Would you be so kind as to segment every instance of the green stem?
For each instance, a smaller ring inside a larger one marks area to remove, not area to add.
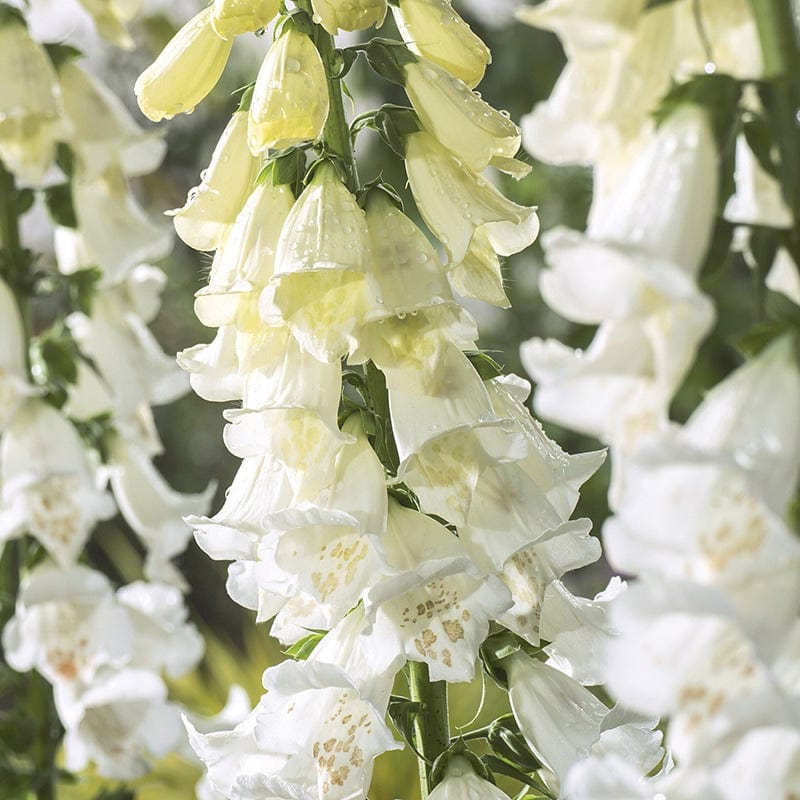
[[[749,0],[756,23],[761,45],[765,78],[773,78],[783,76],[796,76],[800,68],[800,49],[798,49],[798,35],[791,0]]]
[[[443,681],[430,681],[427,664],[418,662],[409,662],[409,680],[411,699],[422,704],[422,712],[415,717],[414,728],[415,746],[424,759],[418,759],[421,795],[424,800],[431,790],[430,779],[433,764],[438,756],[447,750],[450,745],[449,714],[447,692],[447,684]]]

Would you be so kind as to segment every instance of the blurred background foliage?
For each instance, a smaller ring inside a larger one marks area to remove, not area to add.
[[[278,644],[268,637],[268,626],[255,628],[254,615],[236,606],[225,592],[226,564],[213,562],[193,544],[178,562],[192,587],[189,599],[195,619],[207,637],[208,654],[199,671],[174,685],[175,697],[201,712],[214,713],[223,705],[229,685],[243,684],[254,702],[259,695],[262,669],[282,658]],[[514,0],[455,0],[455,6],[489,45],[495,58],[479,91],[496,108],[507,109],[516,121],[549,94],[566,60],[557,36],[525,26],[513,20]],[[137,184],[141,199],[154,215],[165,209],[181,207],[188,189],[195,185],[236,103],[235,90],[253,80],[271,39],[271,35],[238,37],[231,63],[216,91],[192,115],[180,116],[162,126],[170,148],[163,169]],[[213,509],[219,509],[239,463],[222,445],[222,408],[191,395],[155,412],[166,450],[156,463],[175,489],[195,492],[212,479],[219,486]],[[575,347],[587,346],[595,329],[570,324],[543,305],[536,285],[543,261],[539,244],[506,262],[505,271],[512,310],[502,311],[479,304],[469,304],[481,323],[482,344],[508,371],[523,374],[518,355],[519,343],[532,336],[555,337]],[[753,291],[749,271],[739,256],[727,256],[703,279],[702,287],[721,309],[720,320],[674,404],[673,417],[682,422],[699,402],[703,392],[731,371],[740,358],[732,342],[764,313]],[[520,203],[538,205],[543,231],[558,225],[583,229],[592,195],[591,170],[534,164],[530,175],[519,183],[497,176],[507,194]],[[162,310],[153,330],[167,353],[213,338],[214,330],[203,328],[195,319],[190,298],[206,279],[212,256],[191,251],[176,239],[175,250],[163,266],[169,277]],[[133,80],[202,1],[176,0],[169,4],[149,2],[150,12],[132,33],[140,46],[133,54],[108,53],[100,57],[103,76],[134,111]],[[479,727],[505,711],[502,693],[479,680],[451,692],[455,733],[460,726]],[[393,753],[378,759],[371,797],[375,800],[418,798],[416,765],[408,753]],[[132,786],[141,800],[191,798],[198,771],[175,757],[164,762],[154,774]],[[368,180],[381,173],[404,194],[405,177],[398,159],[369,131],[359,136],[358,149],[362,179]],[[405,102],[398,88],[381,81],[358,62],[347,80],[356,114],[387,102]],[[97,559],[122,579],[133,580],[131,550],[140,547],[113,519],[102,533],[105,544]],[[585,487],[576,516],[590,516],[598,534],[607,515],[608,463]],[[126,800],[114,785],[89,777],[63,789],[63,800],[83,800],[105,790],[104,800]],[[570,578],[577,592],[590,596],[605,586],[610,572],[602,562]],[[548,424],[545,430],[571,453],[596,449],[598,442]],[[394,36],[391,14],[381,35]]]

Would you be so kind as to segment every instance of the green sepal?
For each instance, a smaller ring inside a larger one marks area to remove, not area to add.
[[[53,221],[58,225],[71,228],[78,228],[78,223],[76,213],[74,207],[70,182],[49,186],[44,189],[44,196],[48,211]]]
[[[110,447],[112,439],[116,434],[111,413],[109,412],[84,420],[72,420],[73,424],[82,440],[88,449],[96,451],[100,458],[101,463],[106,464],[110,459]]]
[[[773,160],[772,154],[774,143],[772,132],[769,122],[763,115],[748,113],[743,120],[742,129],[748,145],[752,151],[761,167],[769,174],[778,179],[781,177],[780,165]]]
[[[90,316],[93,301],[99,284],[103,276],[102,271],[97,267],[89,267],[64,276],[66,283],[71,308],[79,311]]]
[[[796,347],[800,330],[797,325],[785,320],[770,320],[753,326],[743,334],[735,339],[733,343],[742,354],[748,358],[755,358],[767,348],[773,341],[789,334],[795,334]]]
[[[495,785],[494,776],[483,761],[474,753],[470,751],[463,739],[458,738],[454,741],[449,748],[439,755],[434,762],[430,775],[431,789],[438,785],[445,777],[448,764],[455,757],[461,757],[468,760],[479,777]]]
[[[348,75],[359,55],[359,50],[354,48],[345,48],[343,49],[337,49],[333,51],[332,61],[329,67],[329,73],[330,77],[336,80],[341,80]],[[342,87],[346,90],[346,87]]]
[[[365,208],[370,194],[374,192],[380,192],[386,195],[391,201],[401,212],[404,211],[404,204],[400,195],[392,185],[384,181],[383,176],[380,175],[368,183],[362,188],[358,195],[358,201],[361,208]]]
[[[388,706],[388,715],[397,731],[420,760],[427,761],[416,749],[414,724],[417,717],[424,707],[422,703],[401,696],[391,695]]]
[[[485,639],[479,650],[479,656],[486,672],[502,689],[507,689],[508,683],[505,669],[502,664],[502,660],[513,654],[531,648],[527,643],[507,629],[496,626],[496,630]]]
[[[83,53],[74,46],[63,43],[44,43],[44,47],[55,69],[58,70],[63,64],[83,57]]]
[[[282,653],[285,655],[298,660],[304,661],[308,659],[327,632],[323,630],[314,630],[294,643]]]
[[[257,183],[267,183],[272,186],[289,185],[296,196],[300,193],[306,173],[306,147],[294,147],[279,152],[273,155],[258,175]]]
[[[33,206],[35,199],[35,194],[33,190],[29,188],[17,189],[16,200],[16,208],[17,214],[21,215],[28,211]]]
[[[385,104],[375,112],[374,121],[374,126],[386,144],[399,156],[405,159],[405,136],[417,132],[422,129],[419,119],[413,109],[391,104]]]
[[[315,161],[312,162],[307,168],[302,183],[307,186],[312,180],[317,170],[324,164],[328,164],[333,166],[341,182],[347,187],[348,183],[347,171],[345,165],[340,156],[329,151],[324,150]]]
[[[523,736],[513,714],[507,714],[496,719],[490,724],[487,739],[495,753],[502,758],[520,766],[525,772],[532,772],[542,767],[541,761],[532,753]]]
[[[63,142],[59,142],[56,147],[56,152],[55,161],[57,165],[67,177],[71,178],[75,170],[75,156],[71,147],[67,144]]]
[[[236,90],[232,94],[234,95],[241,94],[237,108],[237,112],[248,112],[250,109],[255,85],[255,81],[245,85]]]
[[[311,18],[307,12],[300,8],[296,8],[279,17],[274,27],[273,40],[279,39],[284,33],[287,26],[292,26],[297,32],[313,38],[315,27]]]
[[[368,61],[373,70],[386,79],[401,86],[405,86],[405,66],[410,63],[416,63],[420,60],[403,42],[382,38],[376,38],[371,40],[364,50]]]
[[[503,366],[500,364],[486,352],[482,351],[466,352],[467,357],[474,368],[484,382],[494,379],[503,374]]]
[[[548,791],[546,787],[539,781],[535,778],[518,769],[512,764],[491,754],[488,754],[481,757],[486,767],[494,773],[498,773],[511,778],[535,790],[538,794],[533,796],[536,798],[543,798],[546,800],[555,800],[555,795]]]

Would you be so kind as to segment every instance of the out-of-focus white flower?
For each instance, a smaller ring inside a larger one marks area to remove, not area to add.
[[[159,121],[179,113],[189,113],[214,88],[226,65],[233,41],[221,38],[212,27],[211,18],[213,7],[208,6],[183,26],[170,41],[154,62],[137,79],[134,89],[140,109],[150,120]]]
[[[267,27],[277,14],[280,6],[280,0],[214,0],[211,22],[213,28],[218,35],[226,39],[236,35],[260,30]]]
[[[222,242],[229,226],[233,224],[251,191],[254,182],[260,168],[260,160],[252,156],[246,144],[248,116],[246,111],[236,111],[225,128],[215,148],[208,168],[203,171],[201,185],[190,190],[185,206],[166,213],[173,216],[177,235],[189,246],[198,250],[215,250]]]
[[[279,149],[308,140],[316,141],[321,135],[327,119],[330,105],[325,68],[318,50],[309,36],[296,30],[292,24],[288,24],[279,38],[273,43],[258,73],[249,110],[247,139],[250,150],[255,156],[270,148]]]
[[[65,60],[58,68],[58,77],[66,117],[70,125],[69,141],[73,152],[78,156],[81,175],[86,179],[97,177],[113,165],[118,164],[126,176],[146,175],[158,168],[166,152],[166,144],[159,134],[145,132],[136,123],[119,98],[95,77],[72,60]]]
[[[0,540],[7,540],[27,531],[39,540],[59,566],[66,568],[75,562],[96,522],[110,517],[117,511],[109,494],[99,487],[76,431],[58,411],[38,400],[30,400],[17,413],[0,441]]]
[[[22,672],[35,668],[51,683],[79,683],[85,686],[91,685],[98,670],[104,666],[121,666],[129,660],[134,637],[134,629],[126,612],[115,601],[113,591],[107,578],[100,573],[80,565],[60,569],[50,563],[44,563],[33,570],[24,580],[17,600],[16,613],[3,630],[3,650],[9,664],[16,670]]]
[[[771,290],[782,294],[800,307],[800,269],[786,248],[780,247],[777,252],[775,258],[765,281],[767,287]]]
[[[23,182],[35,183],[41,180],[54,159],[56,142],[66,131],[58,82],[55,70],[44,48],[30,37],[22,19],[10,18],[0,28],[0,72],[4,76],[0,90],[0,155],[7,169]]]
[[[32,388],[29,383],[26,362],[26,352],[27,346],[21,318],[14,294],[6,283],[0,279],[0,324],[2,324],[2,340],[4,345],[0,355],[0,433],[8,425],[24,397],[32,393]]]
[[[413,51],[438,64],[470,87],[474,87],[482,80],[486,67],[491,61],[491,54],[486,46],[453,9],[450,0],[401,0],[392,7],[396,22],[405,42]]]
[[[386,15],[387,9],[387,0],[312,0],[312,6],[314,13],[314,21],[322,25],[324,29],[333,35],[337,35],[340,29],[347,31],[354,31],[366,28],[374,24],[380,27]]]
[[[727,201],[723,214],[724,218],[730,222],[754,226],[766,226],[774,228],[791,228],[794,224],[794,218],[783,198],[780,183],[761,166],[749,145],[744,134],[739,134],[736,143],[736,153],[734,177],[735,181],[735,192]]]
[[[441,781],[429,795],[432,800],[510,800],[507,794],[491,783],[478,776],[469,760],[461,756],[453,756],[447,764],[444,776]]]
[[[81,4],[91,15],[100,34],[118,46],[128,50],[134,48],[134,42],[127,30],[126,25],[136,18],[140,11],[142,4],[142,0],[79,0]]]

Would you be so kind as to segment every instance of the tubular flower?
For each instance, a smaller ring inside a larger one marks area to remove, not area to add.
[[[215,250],[221,244],[228,229],[233,223],[249,195],[261,166],[259,160],[251,155],[246,145],[248,119],[246,111],[236,111],[225,128],[214,150],[209,166],[201,175],[201,185],[190,190],[185,206],[166,213],[173,216],[176,233],[185,243],[196,250]]]
[[[0,91],[0,157],[8,169],[24,182],[33,183],[40,181],[54,160],[56,141],[66,132],[61,99],[56,73],[45,50],[30,37],[22,20],[13,17],[0,25],[0,71],[4,77]]]
[[[450,0],[400,0],[392,9],[399,29],[410,49],[438,64],[470,87],[475,87],[482,79],[487,66],[491,61],[491,54],[486,46],[453,9]]]
[[[354,31],[366,28],[374,24],[381,26],[387,12],[387,0],[312,0],[312,5],[314,12],[314,21],[320,23],[325,30],[334,35],[338,33],[340,29],[347,31]]]
[[[134,42],[127,30],[126,25],[132,21],[139,13],[142,5],[142,0],[79,0],[82,6],[91,14],[100,34],[118,46],[124,49],[133,49]]]
[[[154,63],[143,72],[136,81],[134,89],[140,109],[149,118],[156,122],[179,113],[189,113],[215,86],[227,62],[233,42],[222,38],[214,31],[211,22],[213,7],[208,7],[183,26],[163,50]]]
[[[26,344],[20,314],[15,297],[6,283],[0,279],[0,318],[2,322],[2,339],[5,344],[0,360],[0,432],[2,432],[11,421],[24,397],[32,393],[33,389],[28,382],[26,364]]]
[[[508,795],[492,784],[477,775],[470,761],[462,756],[455,756],[448,762],[444,778],[435,788],[429,796],[433,800],[510,800]]]
[[[289,24],[270,49],[258,73],[250,107],[247,139],[250,150],[255,156],[270,148],[279,149],[308,140],[318,141],[327,120],[330,106],[325,69],[318,51],[310,38]]]
[[[268,26],[278,13],[280,5],[280,0],[214,0],[211,22],[213,29],[221,38],[227,39],[233,36],[260,30]]]

